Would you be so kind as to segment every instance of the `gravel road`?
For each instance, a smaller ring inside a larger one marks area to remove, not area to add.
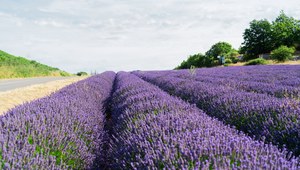
[[[39,77],[37,78],[31,78],[13,79],[0,79],[0,92],[7,91],[15,89],[20,88],[37,84],[40,84],[48,82],[57,80],[61,80],[71,78],[69,77]]]

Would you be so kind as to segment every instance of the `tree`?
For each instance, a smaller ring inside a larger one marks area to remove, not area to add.
[[[239,56],[239,52],[237,50],[233,49],[231,51],[225,55],[226,60],[227,59],[229,59],[233,62],[231,63],[237,63],[239,61],[238,56]]]
[[[248,28],[244,31],[243,35],[244,41],[240,49],[240,53],[244,54],[244,59],[247,60],[257,58],[259,54],[268,53],[273,49],[272,27],[268,20],[264,19],[262,20],[253,20],[250,24],[250,28]]]
[[[273,22],[272,25],[272,33],[274,40],[275,44],[275,48],[277,48],[282,45],[289,46],[289,47],[294,46],[298,46],[300,43],[300,34],[299,36],[300,30],[300,21],[293,18],[294,17],[288,17],[282,10],[280,14]]]
[[[192,66],[196,66],[198,62],[198,58],[199,58],[198,54],[193,55],[189,56],[187,60],[185,62],[185,60],[180,64],[181,65],[176,68],[178,69],[186,69],[191,67]]]
[[[257,58],[259,54],[268,53],[277,48],[283,45],[290,47],[295,47],[300,50],[300,21],[293,18],[294,17],[288,17],[282,10],[280,14],[271,24],[266,19],[262,20],[253,20],[250,24],[250,28],[246,29],[243,35],[244,41],[240,49],[240,53],[244,54],[244,58],[247,60]]]
[[[289,48],[289,47],[283,45],[281,46],[280,47],[276,49],[271,52],[271,58],[278,61],[278,62],[282,62],[292,59],[293,57],[294,51],[295,53],[295,48],[293,47]]]
[[[232,51],[232,47],[229,43],[225,42],[219,42],[215,44],[205,53],[206,56],[210,56],[215,58],[213,59],[217,59],[217,56],[223,55],[224,56]]]
[[[296,45],[295,43],[296,50],[300,51],[300,28],[297,32],[296,37]]]
[[[200,53],[199,54],[195,54],[190,56],[189,57],[185,62],[185,60],[177,67],[175,68],[178,69],[187,69],[191,67],[192,66],[199,67],[197,68],[202,67],[209,67],[213,66],[213,58],[211,57],[206,56]]]
[[[296,42],[295,46],[296,50],[300,51],[300,29],[299,29],[296,34]]]
[[[187,67],[187,63],[184,59],[184,61],[182,61],[180,65],[175,68],[176,69],[185,69],[189,67]]]

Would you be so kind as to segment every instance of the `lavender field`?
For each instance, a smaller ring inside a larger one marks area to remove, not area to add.
[[[207,68],[190,70],[148,71],[120,72],[106,72],[91,77],[68,86],[49,96],[16,107],[0,117],[0,169],[300,169],[300,66],[278,66],[258,66],[215,68]]]

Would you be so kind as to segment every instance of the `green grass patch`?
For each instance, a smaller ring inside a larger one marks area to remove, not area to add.
[[[5,52],[0,50],[0,79],[7,78],[15,78],[32,77],[53,76],[70,76],[72,75],[64,71],[62,71],[57,68],[51,67],[40,63],[33,60],[29,60],[25,58],[21,57],[14,56]]]
[[[268,64],[268,61],[262,58],[256,58],[258,59],[249,60],[249,61],[244,64],[246,65],[264,65]]]

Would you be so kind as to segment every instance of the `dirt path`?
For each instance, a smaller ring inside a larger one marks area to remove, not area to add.
[[[62,80],[58,80],[49,82],[42,84],[38,84],[22,88],[20,88],[8,91],[0,92],[0,115],[4,114],[5,112],[14,107],[25,102],[40,98],[48,95],[68,85],[83,79],[88,78],[86,77],[73,77],[71,78]]]

